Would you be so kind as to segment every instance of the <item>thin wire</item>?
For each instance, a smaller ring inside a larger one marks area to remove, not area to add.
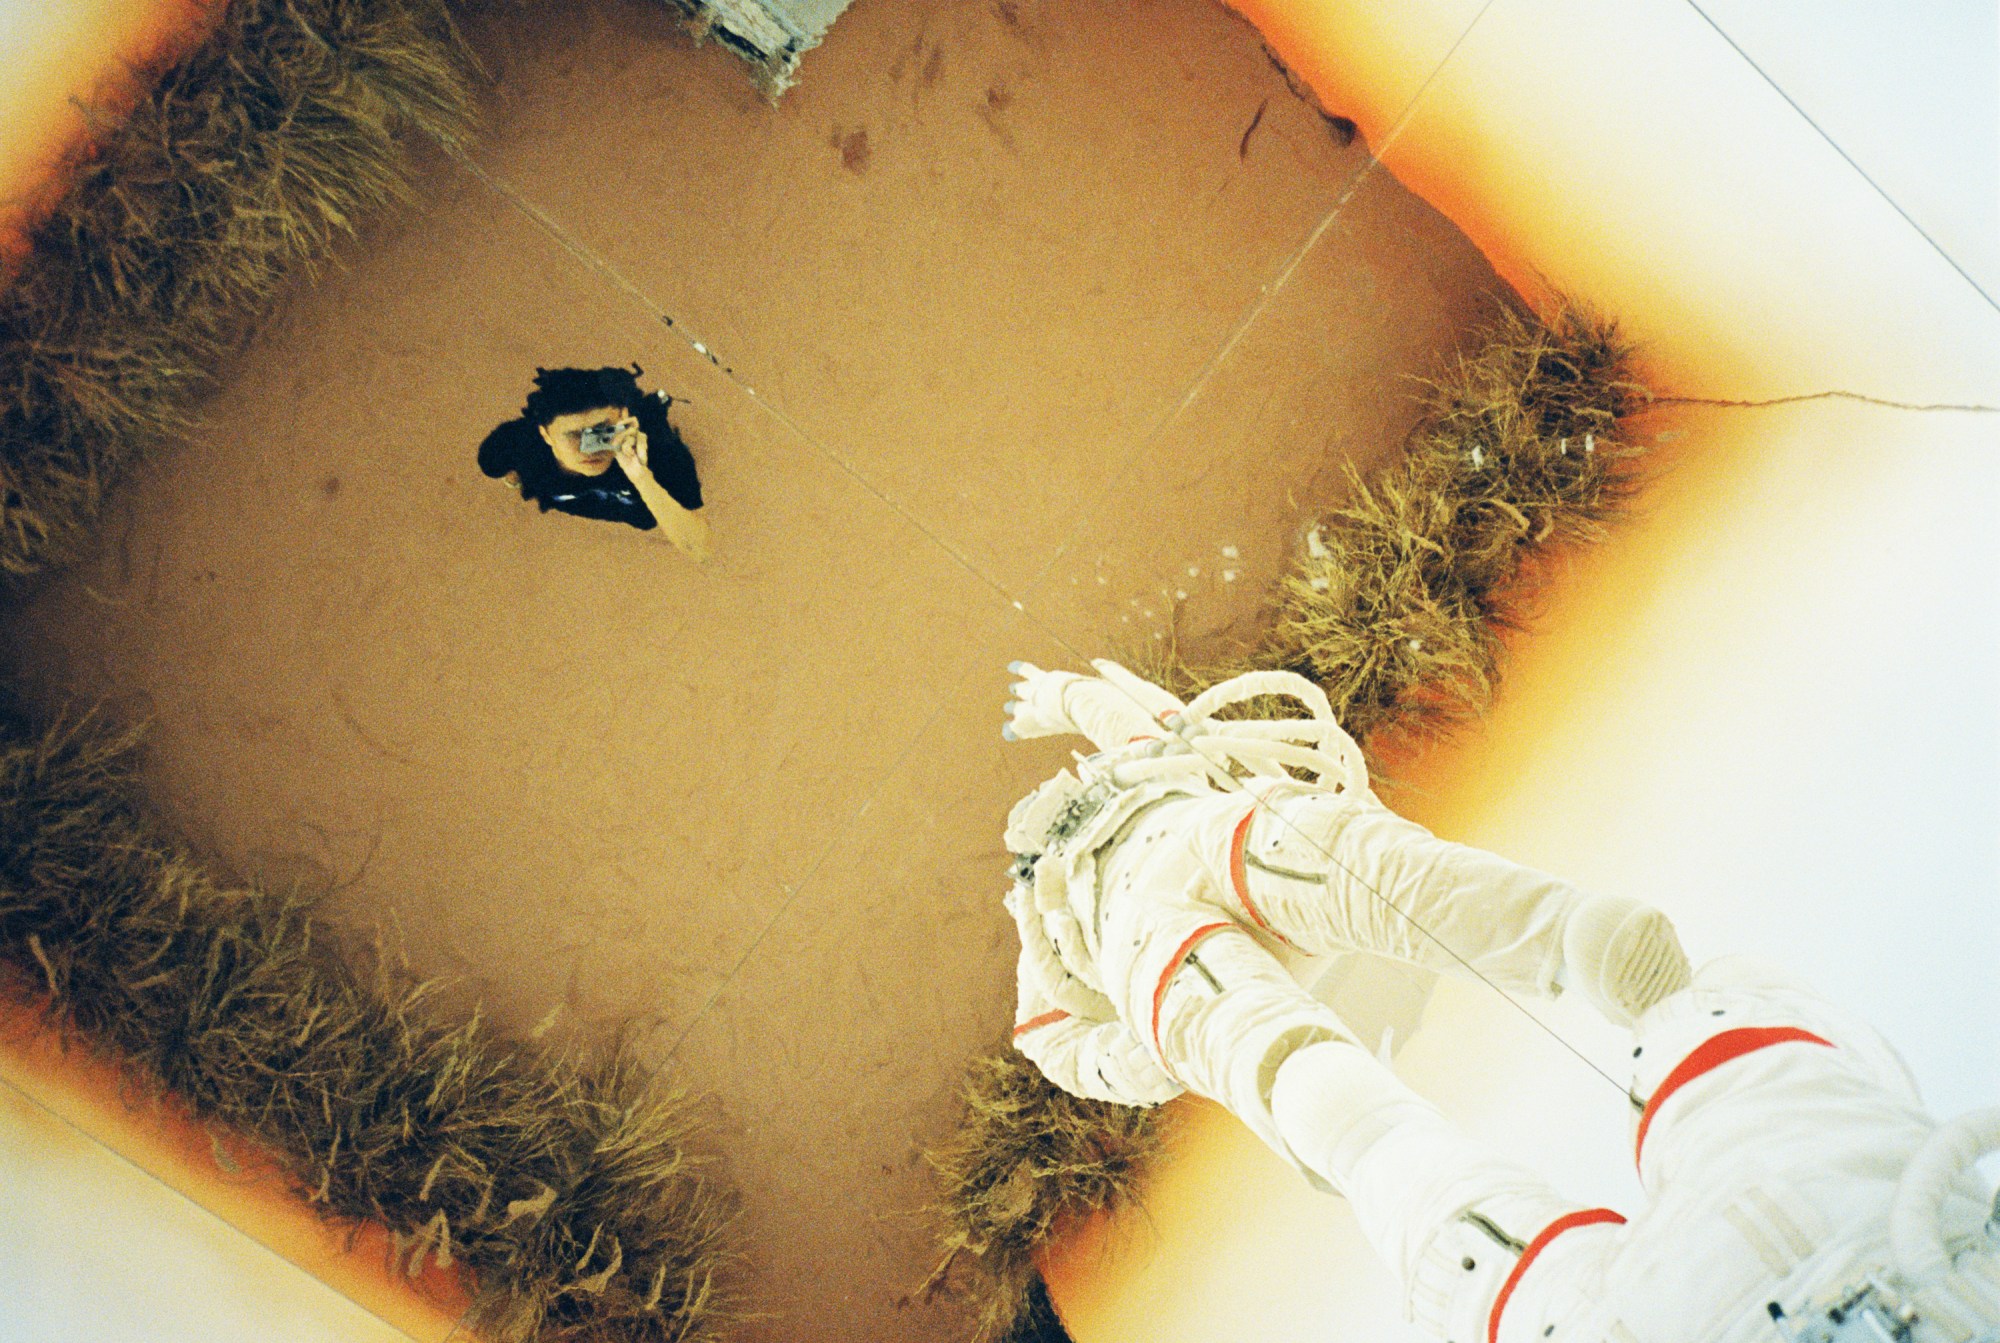
[[[1421,86],[1415,91],[1387,136],[1301,247],[1290,257],[1275,280],[1236,327],[1213,358],[1198,372],[1187,393],[1145,439],[1149,444],[1186,410],[1219,366],[1294,275],[1311,249],[1317,245],[1368,175],[1382,165],[1382,157],[1414,116],[1415,110],[1430,87],[1491,7],[1494,0],[1486,0]],[[1605,1081],[1623,1097],[1630,1097],[1629,1089],[1607,1073],[1577,1047],[1534,1014],[1408,912],[1302,832],[1282,815],[1278,819],[1362,888],[1499,997]],[[1069,654],[1079,666],[1089,666],[1089,659],[1018,600],[1013,604],[1022,611],[1029,623]],[[1030,582],[1023,596],[1031,596],[1051,574],[1075,534],[1073,530],[1049,565]],[[1121,480],[1138,454],[1135,450],[1114,473],[1114,480]],[[1266,803],[1252,795],[1254,807],[1266,807]],[[1079,527],[1092,512],[1079,517]],[[1120,692],[1132,698],[1121,686]]]
[[[1089,661],[1071,642],[1049,626],[997,582],[978,569],[972,561],[879,490],[860,471],[792,419],[783,409],[735,379],[733,370],[726,367],[706,345],[676,323],[672,329],[699,355],[706,359],[799,438],[839,466],[913,526],[920,534],[997,592],[1021,612],[1028,625],[1052,641],[1081,666],[1088,666]],[[1278,817],[1279,823],[1324,857],[1330,869],[1337,869],[1462,969],[1473,980],[1486,986],[1622,1095],[1630,1095],[1626,1088],[1561,1034],[1531,1012],[1457,950],[1398,903],[1254,793],[1249,793],[1254,809],[1262,809],[1265,815]],[[1380,163],[1379,152],[1350,182],[1344,194],[1290,258],[1278,276],[1242,320],[1238,322],[1212,358],[1197,373],[1186,394],[1141,441],[1113,473],[1113,479],[1122,480],[1133,461],[1166,427],[1178,419],[1249,329],[1255,324],[1304,258],[1314,248],[1365,177]],[[1734,408],[1762,408],[1832,399],[1844,399],[1901,410],[1935,412],[2000,413],[2000,406],[1904,403],[1847,391],[1829,391],[1761,400],[1734,400],[1694,397],[1654,397],[1647,409],[1663,405],[1704,405]],[[474,174],[537,221],[581,262],[597,271],[658,316],[666,311],[635,287],[602,258],[576,244],[559,225],[509,186],[503,185],[468,162]],[[706,1013],[806,887],[815,879],[835,844],[831,840],[819,859],[814,862],[702,1007],[689,1017],[688,1023],[667,1053],[669,1057]],[[1692,0],[1690,5],[1799,112],[1913,228],[1991,304],[1993,299],[1891,198],[1783,92]],[[913,751],[976,666],[972,664],[960,674],[936,711],[919,726],[902,752],[883,773],[881,783],[862,807],[863,812],[873,805],[889,782],[902,774]],[[1044,570],[1031,579],[1023,595],[1032,594],[1060,561],[1061,553],[1069,547],[1066,542]],[[1081,511],[1069,540],[1074,540],[1095,509]],[[1399,133],[1410,112],[1407,108],[1383,148]],[[1208,762],[1227,774],[1227,758]],[[1145,707],[1120,686],[1118,689],[1143,711]],[[1188,749],[1208,760],[1191,742]],[[1238,789],[1248,793],[1239,780]],[[1412,108],[1419,99],[1412,98]]]
[[[1305,258],[1314,249],[1366,179],[1381,163],[1381,155],[1403,129],[1425,90],[1418,89],[1379,151],[1348,182],[1345,189],[1300,246],[1289,255],[1272,282],[1264,289],[1193,378],[1185,395],[1172,406],[1113,471],[1112,480],[1123,480],[1133,462],[1179,418],[1286,285]],[[854,464],[812,435],[778,405],[740,381],[714,350],[679,323],[669,320],[670,328],[695,352],[805,443],[848,474],[938,548],[1021,612],[1029,625],[1057,645],[1080,666],[1088,666],[1089,659],[1068,640],[1027,609],[1025,603],[974,564],[972,560],[879,489]],[[1410,913],[1252,793],[1254,807],[1262,808],[1324,857],[1331,868],[1337,868],[1478,982],[1484,984],[1623,1095],[1627,1089],[1552,1027],[1538,1017]],[[474,162],[465,159],[464,166],[487,187],[495,191],[538,224],[585,267],[596,272],[656,316],[666,318],[665,308],[625,277],[617,267],[569,235],[568,231],[511,185],[491,175]],[[1843,390],[1833,390],[1761,400],[1742,400],[1673,396],[1653,397],[1641,411],[1664,405],[1705,405],[1733,408],[1760,408],[1831,399],[1844,399],[1902,410],[1977,413],[2000,413],[2000,406],[1905,403]],[[663,1057],[670,1058],[784,916],[815,877],[834,846],[830,843],[772,914],[705,1003],[692,1014]],[[916,731],[903,751],[884,773],[881,784],[862,807],[864,812],[907,765],[910,754],[942,710],[942,705]],[[1032,595],[1084,529],[1095,509],[1085,507],[1049,565],[1030,579],[1022,596]],[[1454,43],[1453,51],[1463,42],[1491,4],[1490,0]],[[961,687],[974,668],[969,666],[954,681],[946,701]],[[1212,760],[1208,763],[1226,773],[1226,761]],[[1761,75],[1765,73],[1739,48],[1735,48]],[[1934,248],[1938,246],[1919,226],[1917,230]],[[1883,192],[1884,198],[1901,213],[1901,208]],[[1861,173],[1879,193],[1881,188]],[[1957,263],[1937,248],[1955,268]]]
[[[1973,276],[1812,117],[1729,33],[1694,0],[1687,0],[1688,6],[1797,113],[1864,181],[1991,307],[2000,310],[2000,305]]]

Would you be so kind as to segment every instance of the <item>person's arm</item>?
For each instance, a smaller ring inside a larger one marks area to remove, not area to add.
[[[667,539],[685,554],[699,562],[709,558],[709,530],[705,518],[681,506],[654,477],[649,465],[647,435],[629,415],[621,426],[621,433],[616,446],[618,464],[632,483]]]

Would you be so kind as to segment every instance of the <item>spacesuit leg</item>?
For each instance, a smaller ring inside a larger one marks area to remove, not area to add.
[[[1203,829],[1214,827],[1214,798],[1167,799],[1094,856],[1096,974],[1116,1014],[1178,1084],[1225,1104],[1275,1149],[1284,1150],[1269,1117],[1267,1089],[1278,1062],[1292,1050],[1319,1040],[1354,1038],[1339,1017],[1300,987],[1279,961],[1223,908],[1211,873],[1198,852]]]
[[[1595,1339],[1597,1282],[1621,1242],[1624,1218],[1607,1209],[1583,1207],[1556,1194],[1542,1178],[1472,1141],[1364,1050],[1317,1044],[1291,1054],[1278,1069],[1271,1102],[1277,1125],[1294,1155],[1347,1197],[1361,1230],[1402,1286],[1407,1317],[1433,1337],[1458,1343]]]
[[[1206,856],[1239,800],[1223,795],[1164,799],[1093,855],[1091,914],[1098,980],[1118,1016],[1177,1083],[1226,1105],[1276,1151],[1286,1150],[1269,1114],[1268,1091],[1278,1065],[1291,1052],[1314,1042],[1356,1039],[1337,1014],[1305,991],[1266,945],[1230,915]]]
[[[1276,790],[1243,815],[1230,840],[1227,883],[1240,915],[1309,955],[1361,949],[1429,968],[1487,979],[1512,992],[1548,997],[1566,985],[1582,989],[1605,1014],[1622,1025],[1687,981],[1687,964],[1670,924],[1659,912],[1625,898],[1585,892],[1567,882],[1470,846],[1448,842],[1364,796],[1302,788]]]
[[[1513,1313],[1535,1321],[1534,1332],[1503,1332],[1501,1340],[1583,1338],[1583,1333],[1542,1333],[1551,1324],[1582,1329],[1588,1313],[1589,1284],[1613,1246],[1620,1217],[1565,1201],[1539,1177],[1469,1140],[1358,1043],[1337,1016],[1298,987],[1248,933],[1230,925],[1200,937],[1158,987],[1153,1033],[1167,1069],[1194,1091],[1218,1100],[1318,1187],[1345,1194],[1365,1235],[1397,1277],[1408,1317],[1433,1337],[1455,1343],[1484,1340],[1508,1297],[1524,1296]],[[1527,1287],[1525,1261],[1542,1257]]]
[[[1539,1178],[1469,1141],[1363,1048],[1337,1014],[1298,985],[1265,941],[1227,913],[1210,860],[1217,830],[1231,826],[1235,797],[1176,801],[1159,808],[1102,858],[1105,905],[1098,969],[1118,1014],[1177,1084],[1220,1102],[1317,1187],[1347,1194],[1365,1232],[1403,1283],[1410,1316],[1437,1337],[1459,1343],[1481,1339],[1525,1256],[1554,1228],[1560,1238],[1521,1289],[1517,1314],[1546,1323],[1581,1318],[1576,1311],[1548,1316],[1543,1304],[1589,1278],[1609,1238],[1614,1216],[1565,1202]]]

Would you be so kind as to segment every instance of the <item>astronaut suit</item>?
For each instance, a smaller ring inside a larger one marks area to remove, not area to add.
[[[1668,919],[1639,902],[1588,892],[1482,851],[1443,841],[1383,807],[1370,792],[1361,754],[1312,683],[1286,673],[1250,673],[1184,703],[1111,662],[1091,677],[1019,664],[1004,737],[1082,733],[1099,749],[1022,799],[1008,819],[1015,883],[1006,900],[1022,937],[1015,1043],[1054,1083],[1079,1096],[1149,1106],[1189,1090],[1222,1103],[1315,1185],[1341,1193],[1401,1286],[1409,1319],[1449,1343],[2000,1343],[2000,1218],[1974,1162],[2000,1145],[2000,1108],[1941,1125],[1928,1116],[1900,1059],[1873,1030],[1767,967],[1731,958],[1691,971]],[[1575,990],[1634,1035],[1634,1153],[1648,1206],[1630,1217],[1565,1201],[1545,1180],[1474,1143],[1403,1083],[1300,983],[1333,954],[1363,950],[1541,997]],[[1275,694],[1304,704],[1302,719],[1216,718],[1227,706]]]

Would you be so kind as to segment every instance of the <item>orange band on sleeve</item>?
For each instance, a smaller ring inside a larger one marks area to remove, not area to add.
[[[1251,898],[1247,879],[1246,850],[1249,829],[1256,814],[1254,805],[1236,826],[1232,836],[1229,861],[1231,881],[1238,900],[1255,925],[1289,946],[1296,946],[1281,933],[1271,927]]]
[[[1054,1024],[1071,1016],[1068,1012],[1058,1009],[1041,1014],[1015,1026],[1012,1033],[1013,1039],[1044,1026]]]
[[[1227,920],[1199,926],[1183,940],[1164,969],[1157,984],[1153,999],[1151,1018],[1151,1035],[1156,1052],[1160,1052],[1159,1035],[1159,1018],[1166,991],[1174,976],[1198,943],[1215,932],[1237,926]]]

